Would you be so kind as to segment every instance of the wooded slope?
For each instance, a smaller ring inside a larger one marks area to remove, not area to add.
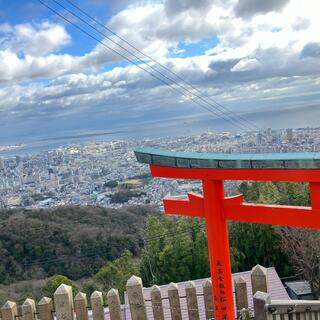
[[[119,257],[124,250],[128,248],[134,255],[138,255],[143,244],[142,238],[147,216],[156,212],[149,207],[134,207],[123,209],[109,209],[97,207],[60,207],[55,209],[41,210],[27,210],[23,209],[5,210],[0,210],[0,283],[7,283],[30,278],[43,278],[55,274],[63,274],[73,279],[77,279],[89,276],[97,272],[99,268],[107,262]]]

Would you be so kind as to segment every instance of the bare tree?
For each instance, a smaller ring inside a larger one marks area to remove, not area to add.
[[[309,281],[313,297],[318,300],[320,297],[320,230],[311,229],[297,228],[286,227],[278,229],[282,237],[281,245],[283,250],[286,252],[293,265],[298,272],[302,273],[305,279]]]

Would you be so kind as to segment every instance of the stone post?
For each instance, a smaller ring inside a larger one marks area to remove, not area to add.
[[[2,316],[2,320],[16,320],[17,312],[17,307],[16,303],[11,301],[8,301],[2,306],[1,310]]]
[[[57,289],[54,294],[54,300],[56,319],[59,320],[74,320],[73,303],[72,287],[64,284],[61,284]]]
[[[171,315],[172,320],[182,320],[181,311],[180,300],[178,288],[177,284],[171,282],[168,288],[168,293],[169,301],[170,305]]]
[[[213,302],[212,287],[212,283],[210,279],[206,280],[203,286],[204,301],[205,307],[206,316],[206,320],[211,320],[214,316],[214,307]]]
[[[164,314],[162,301],[161,292],[160,288],[158,286],[154,285],[151,290],[151,294],[152,308],[153,312],[154,320],[164,320]]]
[[[239,277],[235,279],[234,283],[235,291],[236,309],[238,313],[243,309],[248,309],[248,304],[247,285],[245,280],[243,277]]]
[[[268,292],[267,277],[267,269],[264,267],[260,265],[255,265],[257,266],[253,267],[251,274],[252,289],[252,293],[253,297],[254,295],[257,291],[265,292]]]
[[[187,304],[189,320],[199,320],[199,314],[197,296],[196,291],[196,287],[194,283],[195,282],[190,281],[188,282],[187,283],[185,288]]]
[[[109,307],[110,317],[111,320],[120,320],[122,319],[121,312],[121,306],[120,301],[119,294],[118,290],[114,289],[110,289],[107,295],[107,302]]]
[[[32,299],[27,298],[24,302],[21,307],[22,313],[22,320],[35,320],[36,318],[36,310],[35,301]]]
[[[253,298],[254,310],[254,319],[257,320],[269,320],[268,317],[267,313],[265,309],[265,305],[271,303],[271,299],[269,294],[264,292],[257,291],[254,296]],[[272,320],[272,315],[271,318]]]
[[[132,320],[147,320],[147,316],[145,302],[143,293],[143,289],[142,282],[141,278],[134,276],[132,276],[127,282],[126,286],[128,297],[131,315]]]
[[[75,296],[74,300],[74,304],[76,316],[77,320],[88,320],[87,300],[87,297],[85,293],[80,292]],[[40,320],[42,320],[41,318]]]
[[[53,313],[53,303],[52,299],[47,297],[43,297],[39,302],[37,306],[38,311],[40,320],[54,320]]]
[[[102,292],[98,291],[94,291],[91,295],[90,299],[91,303],[92,312],[93,320],[104,320],[104,314],[103,297]]]

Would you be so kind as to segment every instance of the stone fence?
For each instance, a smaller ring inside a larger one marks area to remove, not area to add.
[[[287,301],[279,300],[271,300],[270,294],[258,291],[254,296],[254,304],[255,320],[316,320],[320,319],[320,301],[300,300],[291,300]]]
[[[174,283],[167,286],[154,286],[148,289],[143,287],[140,277],[133,276],[127,281],[125,299],[125,304],[121,305],[117,289],[111,289],[106,296],[107,306],[104,306],[103,292],[97,291],[93,292],[90,297],[91,308],[88,308],[88,301],[85,293],[80,292],[74,297],[70,286],[61,284],[55,292],[52,298],[44,297],[37,303],[28,297],[19,309],[15,302],[7,301],[1,308],[2,320],[90,320],[145,320],[149,319],[160,320],[169,319],[180,320],[184,319],[197,320],[205,320],[214,319],[211,284],[209,279],[204,281],[196,288],[195,282],[191,281],[184,283],[183,288]],[[266,306],[270,301],[261,302],[256,295],[268,292],[267,269],[258,265],[252,269],[250,280],[252,291],[250,295],[251,303],[248,298],[247,284],[244,278],[238,277],[234,279],[234,293],[238,319],[248,319],[253,318],[253,307],[255,311],[257,320],[270,318],[260,318],[256,312],[262,312],[266,315]],[[256,293],[253,306],[251,298]]]

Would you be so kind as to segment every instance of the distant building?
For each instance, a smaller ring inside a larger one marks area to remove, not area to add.
[[[19,165],[20,164],[22,160],[20,156],[16,156],[15,158],[16,160],[16,164]]]
[[[269,137],[272,133],[272,129],[271,128],[267,128],[266,133]]]
[[[272,143],[273,139],[272,133],[272,129],[270,128],[269,127],[266,131],[266,139],[268,143]]]
[[[280,133],[274,133],[273,136],[273,142],[278,145],[281,143],[281,137]]]
[[[256,144],[259,146],[261,146],[263,142],[263,135],[260,131],[257,135]]]
[[[11,196],[13,197],[8,197],[7,200],[7,206],[10,208],[19,207],[21,204],[21,197],[19,196]]]
[[[290,127],[289,129],[286,129],[286,139],[288,143],[291,143],[293,140],[293,131]]]

